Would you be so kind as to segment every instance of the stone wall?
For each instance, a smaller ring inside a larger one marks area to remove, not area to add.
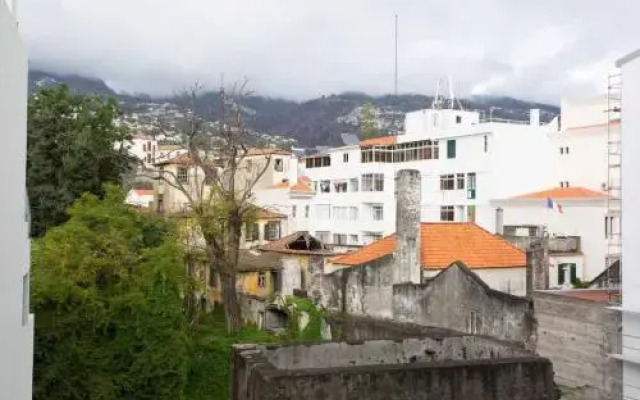
[[[394,319],[418,324],[444,328],[474,334],[491,336],[495,338],[517,342],[532,346],[535,341],[535,326],[531,304],[527,299],[491,289],[466,267],[460,264],[455,264],[434,278],[428,284],[416,285],[394,285],[393,290],[393,313]]]
[[[613,353],[620,353],[621,345],[621,328],[620,312],[608,309],[606,303],[579,299],[549,292],[537,292],[533,295],[535,315],[538,325],[538,341],[536,350],[541,356],[549,358],[553,363],[556,375],[555,379],[559,385],[584,388],[580,399],[621,399],[621,361],[607,356]]]
[[[409,399],[472,400],[478,399],[494,400],[533,400],[554,398],[553,368],[547,360],[507,346],[489,346],[478,337],[449,337],[443,340],[421,339],[409,339],[402,341],[383,340],[355,343],[343,342],[282,346],[249,345],[235,346],[233,352],[232,400],[354,399],[391,400]]]

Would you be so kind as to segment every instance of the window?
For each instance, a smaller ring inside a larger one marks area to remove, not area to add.
[[[358,240],[358,235],[356,234],[351,234],[353,235],[349,235],[349,244],[353,245],[357,245],[359,243]]]
[[[462,123],[462,116],[458,116],[460,115],[456,116],[456,124],[458,124]]]
[[[328,243],[329,237],[329,232],[327,231],[316,231],[315,233],[315,237],[320,241],[323,243]]]
[[[314,168],[327,167],[331,165],[331,161],[330,156],[316,156],[318,157],[314,157],[306,158],[305,161],[306,168]]]
[[[347,182],[345,181],[341,181],[337,182],[334,182],[334,186],[335,192],[342,193],[347,192]]]
[[[382,237],[382,233],[378,232],[363,232],[362,240],[365,245],[381,239]]]
[[[336,206],[337,207],[333,207],[333,219],[338,220],[347,221],[349,218],[349,211],[348,207]]]
[[[330,219],[331,216],[330,211],[330,205],[318,204],[319,205],[315,205],[315,217],[319,220],[326,220]]]
[[[440,216],[440,220],[443,221],[447,222],[451,221],[451,222],[455,220],[455,215],[454,206],[441,206]]]
[[[265,224],[264,233],[264,239],[267,240],[271,241],[280,239],[280,224],[279,222],[271,221],[272,222],[268,222]]]
[[[487,153],[488,151],[488,137],[486,134],[484,137],[484,153]]]
[[[146,144],[147,143],[143,143],[143,149],[142,147],[143,152],[146,152],[147,151]]]
[[[616,234],[615,230],[614,229],[614,217],[612,216],[605,216],[605,238],[608,239],[613,238]]]
[[[405,162],[418,160],[435,159],[439,159],[439,148],[438,141],[425,140],[411,142],[401,143],[388,146],[381,146],[363,147],[361,150],[361,163],[368,163],[375,162],[392,163]]]
[[[266,273],[262,272],[259,272],[258,275],[257,286],[260,288],[265,288],[266,286]]]
[[[558,285],[573,283],[577,281],[577,271],[575,263],[563,263],[558,265]]]
[[[314,193],[315,192],[319,191],[318,190],[318,181],[313,181],[312,185]]]
[[[362,174],[362,191],[384,191],[384,174],[378,173],[371,174]]]
[[[276,160],[275,158],[274,170],[278,172],[282,172],[283,170],[283,159],[279,158],[277,158]]]
[[[470,205],[468,206],[467,207],[467,216],[466,221],[469,222],[475,222],[476,220],[476,206],[474,205]]]
[[[149,165],[152,161],[152,156],[149,152],[146,156],[147,162]]]
[[[333,244],[336,245],[347,245],[347,235],[345,234],[334,234],[333,237]]]
[[[349,207],[349,220],[352,221],[357,221],[358,219],[358,208],[356,207]]]
[[[459,191],[460,190],[464,189],[465,183],[465,174],[461,173],[457,173],[459,174],[456,174],[456,187]]]
[[[384,211],[383,204],[374,204],[376,205],[372,205],[372,219],[375,221],[382,221],[384,216],[383,209]]]
[[[349,180],[349,191],[352,192],[358,192],[359,188],[359,182],[358,178],[353,178]]]
[[[249,242],[251,241],[255,241],[259,240],[259,227],[258,223],[253,223],[247,222],[245,225],[245,241]]]
[[[22,285],[22,325],[25,326],[29,323],[30,306],[30,280],[29,273],[23,274]]]
[[[562,180],[560,183],[560,188],[564,188],[564,183]]]
[[[309,218],[310,207],[309,205],[305,205],[305,218]]]
[[[454,190],[455,188],[455,179],[454,174],[449,174],[445,175],[441,175],[440,178],[440,190]]]
[[[347,153],[343,153],[343,161],[344,163],[348,163],[349,159],[349,154]]]
[[[163,194],[158,194],[157,197],[157,212],[161,214],[164,213],[164,209]]]
[[[476,334],[478,333],[479,317],[476,312],[471,311],[469,315],[467,321],[467,332],[471,334]]]
[[[569,154],[569,147],[566,147],[565,150],[565,154]]]
[[[561,155],[564,154],[564,147],[560,147],[560,153]]]
[[[186,167],[178,167],[177,170],[177,181],[180,183],[188,183],[188,168]]]
[[[456,158],[456,140],[447,140],[447,158],[450,159]]]
[[[298,206],[294,205],[292,207],[292,217],[295,218],[296,218],[297,211],[297,207]]]
[[[193,276],[195,272],[195,266],[193,262],[188,262],[187,265],[187,270],[188,276]]]
[[[567,188],[571,187],[570,186],[568,181],[565,181],[565,187]]]
[[[331,192],[330,191],[330,181],[328,180],[322,180],[324,181],[320,181],[320,192],[327,193]]]
[[[468,173],[467,176],[467,198],[470,199],[476,199],[476,174],[474,173]]]

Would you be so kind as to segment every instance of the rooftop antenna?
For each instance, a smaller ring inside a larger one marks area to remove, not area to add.
[[[395,14],[395,33],[394,37],[395,42],[394,51],[394,94],[397,98],[398,92],[398,16],[399,15]]]

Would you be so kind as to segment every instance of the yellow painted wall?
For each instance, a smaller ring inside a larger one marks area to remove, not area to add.
[[[259,272],[242,272],[237,274],[237,284],[238,290],[244,293],[259,296],[269,296],[274,294],[274,284],[271,272],[269,271],[265,271],[265,286],[261,288],[258,285]]]

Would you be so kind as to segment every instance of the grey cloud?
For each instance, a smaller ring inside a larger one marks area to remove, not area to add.
[[[251,87],[260,94],[300,99],[350,90],[379,94],[393,91],[393,14],[399,14],[399,87],[401,92],[432,93],[437,78],[452,75],[461,94],[480,93],[501,94],[557,103],[561,96],[587,94],[604,89],[605,76],[616,58],[640,46],[640,27],[633,18],[640,13],[640,2],[629,0],[538,0],[463,0],[439,1],[327,0],[319,2],[283,0],[21,0],[21,22],[34,67],[100,77],[117,90],[158,94],[169,93],[197,80],[216,87],[223,71],[228,82],[247,76],[251,79]]]

